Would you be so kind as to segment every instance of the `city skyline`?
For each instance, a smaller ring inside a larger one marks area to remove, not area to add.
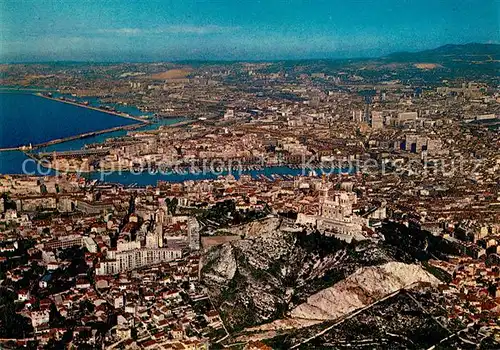
[[[499,0],[379,0],[170,1],[64,0],[0,0],[0,349],[148,349],[205,350],[216,348],[249,350],[298,349],[500,349],[500,85]]]
[[[0,15],[1,43],[0,60],[11,62],[50,61],[151,61],[174,60],[256,60],[377,57],[399,51],[416,51],[434,48],[446,44],[463,44],[472,42],[497,43],[499,30],[498,22],[499,2],[494,0],[481,2],[464,1],[459,4],[451,1],[390,1],[385,2],[361,1],[350,3],[317,1],[306,3],[295,1],[285,4],[280,1],[231,3],[226,1],[216,2],[137,2],[132,4],[115,2],[86,2],[84,6],[74,2],[54,2],[34,3],[30,1],[2,1]]]

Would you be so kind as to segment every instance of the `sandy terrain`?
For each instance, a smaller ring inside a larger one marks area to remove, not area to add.
[[[431,63],[418,63],[413,65],[419,69],[427,70],[434,69],[440,67],[440,65],[439,64]]]
[[[162,80],[169,79],[181,79],[187,77],[192,71],[192,69],[188,68],[184,68],[186,69],[171,69],[167,71],[159,73],[153,74],[151,77],[154,79]]]

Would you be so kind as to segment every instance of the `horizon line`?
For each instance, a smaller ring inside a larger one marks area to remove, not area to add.
[[[317,61],[321,60],[330,61],[359,60],[382,59],[395,54],[410,54],[436,50],[448,46],[467,46],[471,45],[496,46],[500,46],[500,44],[496,42],[468,42],[470,43],[458,44],[449,43],[435,47],[419,50],[411,50],[395,51],[385,55],[379,56],[369,56],[333,57],[328,57],[322,56],[307,58],[285,58],[263,59],[243,59],[217,58],[202,58],[163,60],[154,60],[146,59],[142,61],[138,60],[126,61],[128,60],[84,60],[80,61],[76,60],[72,60],[56,59],[52,60],[2,61],[0,59],[0,64],[4,65],[27,64],[85,64],[89,63],[98,64],[136,64],[159,63],[180,63],[178,64],[193,62],[208,63],[212,62],[239,63],[251,62],[258,63],[280,62],[295,61]]]

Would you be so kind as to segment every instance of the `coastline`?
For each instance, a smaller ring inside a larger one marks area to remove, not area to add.
[[[123,113],[106,110],[91,106],[86,105],[76,102],[50,97],[40,92],[36,92],[26,90],[24,91],[4,91],[0,90],[0,93],[23,93],[37,96],[43,98],[72,105],[78,107],[84,108],[112,115],[137,121],[140,123],[114,127],[90,132],[83,133],[62,138],[55,139],[29,146],[28,145],[24,145],[13,147],[8,147],[0,148],[0,152],[13,151],[24,151],[43,147],[89,137],[121,130],[132,130],[151,123],[150,121],[142,118],[136,117]]]
[[[40,158],[37,156],[37,152],[41,149],[55,145],[74,142],[86,142],[80,141],[88,138],[93,139],[97,136],[101,135],[112,134],[116,132],[124,132],[144,128],[152,127],[157,124],[154,121],[128,115],[129,114],[106,110],[72,101],[64,100],[45,95],[46,92],[38,90],[38,92],[17,90],[13,92],[10,88],[8,92],[0,90],[0,93],[6,93],[10,92],[36,96],[69,104],[75,106],[89,109],[133,120],[137,121],[137,123],[112,127],[100,130],[87,132],[46,141],[40,143],[20,145],[13,147],[0,148],[0,153],[5,154],[16,152],[34,161],[45,169],[63,173],[79,173],[92,174],[94,170],[68,169],[62,168],[46,162],[40,162]],[[188,125],[197,121],[196,119],[192,119],[182,117],[171,124],[165,124],[171,127],[180,127]],[[124,167],[119,170],[124,171],[131,170]],[[8,175],[10,172],[6,172]]]
[[[89,174],[95,172],[95,170],[82,170],[62,169],[49,163],[50,164],[42,164],[41,159],[30,151],[60,143],[64,143],[79,139],[82,139],[95,136],[102,134],[106,134],[122,130],[132,130],[139,129],[145,125],[149,125],[153,124],[149,122],[147,123],[140,123],[114,127],[93,132],[86,133],[48,141],[46,142],[34,145],[30,148],[23,146],[17,148],[5,149],[0,149],[0,151],[19,151],[26,155],[27,157],[32,159],[45,168],[63,173],[74,173],[76,172]],[[196,122],[196,120],[189,119],[187,120],[183,120],[172,124],[168,124],[168,127],[181,127]],[[133,171],[133,169],[127,168],[119,168],[118,171]],[[78,152],[78,150],[73,151],[62,151],[62,153],[73,152]],[[60,153],[56,151],[55,154]],[[158,130],[152,130],[153,132]],[[105,171],[107,170],[101,169]]]

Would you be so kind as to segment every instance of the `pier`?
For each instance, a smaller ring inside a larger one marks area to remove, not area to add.
[[[69,151],[47,152],[41,152],[37,154],[37,157],[41,159],[46,158],[51,158],[55,155],[57,157],[66,157],[64,158],[72,157],[76,157],[89,156],[94,155],[101,156],[109,154],[109,149],[96,149],[94,150],[79,150]]]

